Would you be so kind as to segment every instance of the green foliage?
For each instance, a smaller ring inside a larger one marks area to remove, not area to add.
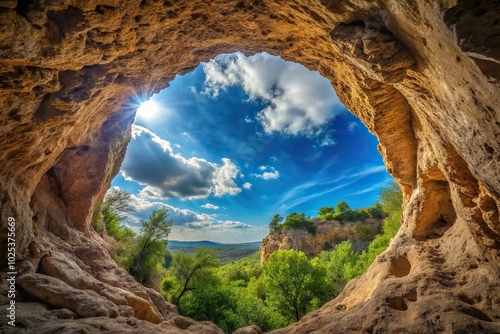
[[[227,333],[231,333],[237,328],[255,324],[265,332],[284,327],[338,294],[349,280],[362,274],[375,257],[388,247],[390,239],[398,232],[401,215],[401,197],[397,188],[391,186],[392,191],[382,191],[381,196],[381,203],[368,208],[352,210],[344,201],[336,211],[328,207],[319,211],[319,215],[341,215],[342,219],[362,220],[371,217],[377,218],[385,216],[382,234],[376,236],[370,244],[367,251],[360,254],[353,251],[350,241],[341,242],[331,251],[324,251],[316,258],[309,261],[303,253],[292,250],[282,250],[271,254],[264,266],[260,262],[260,254],[256,252],[250,256],[221,265],[215,249],[197,249],[191,254],[183,252],[174,255],[167,277],[162,281],[161,292],[170,300],[177,304],[181,313],[194,319],[213,321]],[[277,224],[270,224],[270,228],[307,228],[309,224],[316,227],[304,214],[291,213],[282,225],[279,214],[275,216]],[[373,232],[368,224],[360,224],[355,228],[362,239],[372,240]]]
[[[336,211],[340,214],[346,213],[347,212],[351,210],[350,206],[345,202],[343,201],[341,201],[337,203],[337,206]]]
[[[359,240],[360,239],[364,241],[368,241],[373,239],[375,235],[375,233],[371,227],[369,225],[365,224],[360,224],[356,225],[356,230],[359,236]]]
[[[102,209],[103,206],[102,203],[99,204],[95,206],[92,219],[91,224],[94,229],[98,234],[102,235],[103,231],[104,231]]]
[[[356,265],[360,255],[352,250],[350,241],[344,241],[339,244],[331,251],[324,251],[319,254],[319,259],[326,265],[329,279],[331,284],[331,293],[333,297],[339,294],[345,285],[351,278],[353,270],[351,269]]]
[[[332,284],[332,292],[333,296],[339,293],[343,287],[349,280],[362,274],[380,253],[387,249],[391,239],[399,230],[402,213],[402,195],[397,185],[393,184],[382,190],[380,194],[380,204],[373,206],[372,215],[382,214],[382,210],[387,215],[384,222],[381,234],[377,235],[368,246],[368,250],[359,255],[352,250],[350,242],[344,242],[338,245],[331,251],[324,251],[318,256],[326,265],[328,269],[328,274]],[[361,238],[373,238],[373,233],[368,225],[361,224],[356,227]]]
[[[335,211],[333,207],[334,206],[328,206],[326,207],[320,208],[318,212],[319,218],[323,220],[333,220]]]
[[[127,191],[121,190],[117,188],[112,188],[105,194],[104,202],[103,206],[116,214],[123,213],[128,211],[132,211],[129,205],[131,195]]]
[[[270,232],[272,232],[280,228],[281,225],[279,224],[282,222],[283,218],[278,214],[276,214],[273,218],[269,225]]]
[[[286,319],[278,312],[276,312],[269,306],[264,303],[264,301],[249,291],[240,289],[238,292],[237,307],[238,315],[240,316],[239,323],[239,327],[242,327],[254,324],[258,326],[264,332],[268,332],[274,329],[285,327],[287,323]]]
[[[102,215],[105,227],[108,235],[114,238],[115,240],[123,242],[130,242],[135,237],[135,233],[128,227],[122,224],[122,218],[114,211],[108,206],[104,204],[102,211]]]
[[[310,233],[314,235],[316,233],[317,227],[313,222],[307,219],[304,213],[299,214],[295,212],[292,213],[286,217],[285,221],[282,226],[286,229],[287,228],[292,228],[305,229]]]
[[[148,221],[142,221],[142,227],[138,237],[136,246],[134,250],[134,255],[130,262],[129,271],[136,279],[139,283],[151,283],[151,279],[159,264],[163,265],[165,257],[168,253],[166,246],[168,236],[172,225],[172,221],[167,221],[168,214],[168,210],[164,209],[160,209],[152,212]]]
[[[402,209],[402,193],[396,183],[392,182],[389,186],[385,188],[380,191],[380,204],[383,211],[388,213],[397,211]]]
[[[226,333],[231,333],[239,327],[239,321],[238,316],[235,312],[237,308],[237,297],[235,291],[229,287],[222,285],[220,281],[215,280],[204,285],[202,289],[198,289],[187,295],[182,300],[179,306],[183,313],[185,315],[199,321],[207,320],[216,323]]]
[[[218,274],[222,279],[225,284],[234,284],[238,281],[237,285],[246,287],[252,278],[257,278],[261,275],[263,270],[260,261],[260,252],[255,252],[250,256],[225,264],[218,268]]]
[[[178,288],[172,297],[172,302],[176,304],[180,307],[180,302],[184,295],[189,291],[193,292],[204,287],[211,278],[211,269],[218,267],[219,263],[215,249],[203,248],[197,248],[194,254],[188,254],[185,252],[181,252],[174,255],[171,268],[170,269],[171,275],[174,277],[178,284]]]
[[[268,261],[264,266],[264,272],[267,278],[266,283],[267,292],[266,299],[272,305],[289,321],[297,321],[306,313],[319,305],[319,301],[327,292],[329,287],[326,268],[318,261],[309,261],[304,253],[293,250],[280,250],[270,255]]]

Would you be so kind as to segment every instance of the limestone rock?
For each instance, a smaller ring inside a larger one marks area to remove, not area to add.
[[[331,250],[339,243],[346,240],[350,240],[354,250],[360,252],[367,249],[369,242],[368,240],[362,240],[357,230],[357,226],[362,224],[370,228],[374,234],[381,232],[382,220],[378,219],[369,218],[362,222],[349,222],[341,223],[337,221],[316,221],[317,230],[314,235],[303,229],[280,229],[270,232],[270,234],[264,238],[260,246],[261,262],[266,262],[270,254],[281,249],[292,249],[304,252],[309,259],[316,256],[323,250]]]
[[[109,298],[121,304],[121,297],[72,287],[58,279],[34,273],[43,257],[59,252],[72,261],[66,268],[77,266],[102,283],[131,293],[122,295],[138,316],[162,323],[176,314],[159,310],[165,306],[112,261],[102,238],[92,231],[90,223],[94,206],[102,199],[123,159],[137,105],[132,98],[145,98],[165,87],[178,74],[183,74],[218,54],[239,51],[248,54],[265,51],[318,71],[332,83],[341,101],[376,135],[384,162],[404,192],[404,214],[402,227],[390,245],[361,278],[348,284],[341,296],[277,333],[403,333],[499,333],[500,219],[500,106],[498,22],[500,7],[498,1],[305,0],[289,1],[252,0],[230,1],[141,1],[137,0],[47,1],[41,2],[0,0],[0,235],[6,235],[8,216],[16,219],[16,256],[26,275],[18,277],[30,295],[46,299],[56,291],[72,292],[50,301],[75,312],[90,315],[96,311],[82,310],[84,303],[99,303],[99,314],[118,315],[118,308]],[[196,323],[183,330],[171,323],[166,327],[133,318],[110,318],[60,319],[42,315],[36,327],[25,330],[40,333],[66,332],[151,333],[198,330]],[[6,254],[7,242],[1,241],[0,254]],[[4,271],[6,258],[2,256],[0,266]],[[38,281],[43,283],[43,289],[34,289]],[[32,312],[46,314],[39,307]]]
[[[252,326],[248,326],[241,328],[240,328],[233,332],[233,334],[261,334],[263,333],[261,329],[258,326],[254,325],[250,325]]]
[[[58,308],[66,308],[76,313],[81,317],[94,317],[101,316],[114,318],[118,316],[119,311],[116,305],[91,290],[82,290],[73,288],[56,278],[44,275],[34,273],[21,276],[17,278],[16,283],[31,295],[45,302]]]

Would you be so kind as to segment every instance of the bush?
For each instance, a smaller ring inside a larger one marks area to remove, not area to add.
[[[333,220],[335,211],[333,207],[334,206],[328,206],[326,207],[320,208],[318,212],[319,218],[323,220]]]
[[[288,216],[283,224],[283,227],[288,228],[306,229],[308,232],[314,235],[316,233],[317,227],[313,222],[307,219],[306,218],[304,213],[299,214],[295,212],[293,212]]]
[[[359,240],[360,239],[364,241],[368,241],[373,239],[375,234],[373,230],[369,225],[365,224],[359,224],[356,226],[356,230],[359,236]]]

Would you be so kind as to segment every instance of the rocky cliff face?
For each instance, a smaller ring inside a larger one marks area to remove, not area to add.
[[[181,317],[155,293],[138,285],[112,262],[99,237],[89,229],[93,206],[102,198],[123,157],[135,111],[134,98],[163,89],[175,75],[184,73],[219,53],[238,51],[249,53],[265,51],[302,64],[330,79],[343,103],[378,137],[384,162],[404,191],[404,222],[386,253],[382,254],[361,278],[349,284],[339,297],[279,333],[367,333],[500,332],[500,254],[500,177],[499,45],[498,1],[425,0],[304,0],[275,2],[270,0],[208,1],[91,0],[29,1],[4,0],[0,2],[0,158],[1,254],[6,254],[6,237],[8,217],[16,218],[18,318],[26,330],[41,333],[59,331],[146,332],[218,332],[212,325],[195,323]],[[6,256],[1,257],[2,271],[6,272]],[[2,320],[2,332],[9,329]],[[8,302],[3,294],[0,303]]]
[[[346,240],[350,240],[354,250],[360,252],[367,249],[369,241],[362,240],[356,227],[360,224],[368,226],[374,234],[381,232],[382,220],[370,218],[363,222],[347,222],[343,224],[337,221],[316,221],[317,230],[314,235],[303,229],[280,229],[270,232],[262,241],[260,248],[261,262],[265,262],[271,253],[283,249],[292,249],[304,252],[308,258],[316,257],[322,250],[331,250],[339,243]]]

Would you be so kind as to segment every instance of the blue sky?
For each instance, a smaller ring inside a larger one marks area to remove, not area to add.
[[[377,202],[379,190],[393,179],[387,172],[377,148],[377,140],[356,117],[349,113],[339,101],[328,80],[300,65],[263,53],[247,57],[239,53],[219,56],[197,67],[193,72],[175,78],[168,87],[141,105],[137,113],[131,139],[119,174],[113,179],[112,186],[131,192],[133,212],[128,214],[127,223],[137,231],[142,219],[146,219],[153,210],[163,207],[167,208],[173,221],[170,240],[208,240],[227,243],[261,240],[268,232],[268,223],[277,212],[283,216],[295,211],[315,216],[319,208],[344,200],[353,208],[369,206]]]

